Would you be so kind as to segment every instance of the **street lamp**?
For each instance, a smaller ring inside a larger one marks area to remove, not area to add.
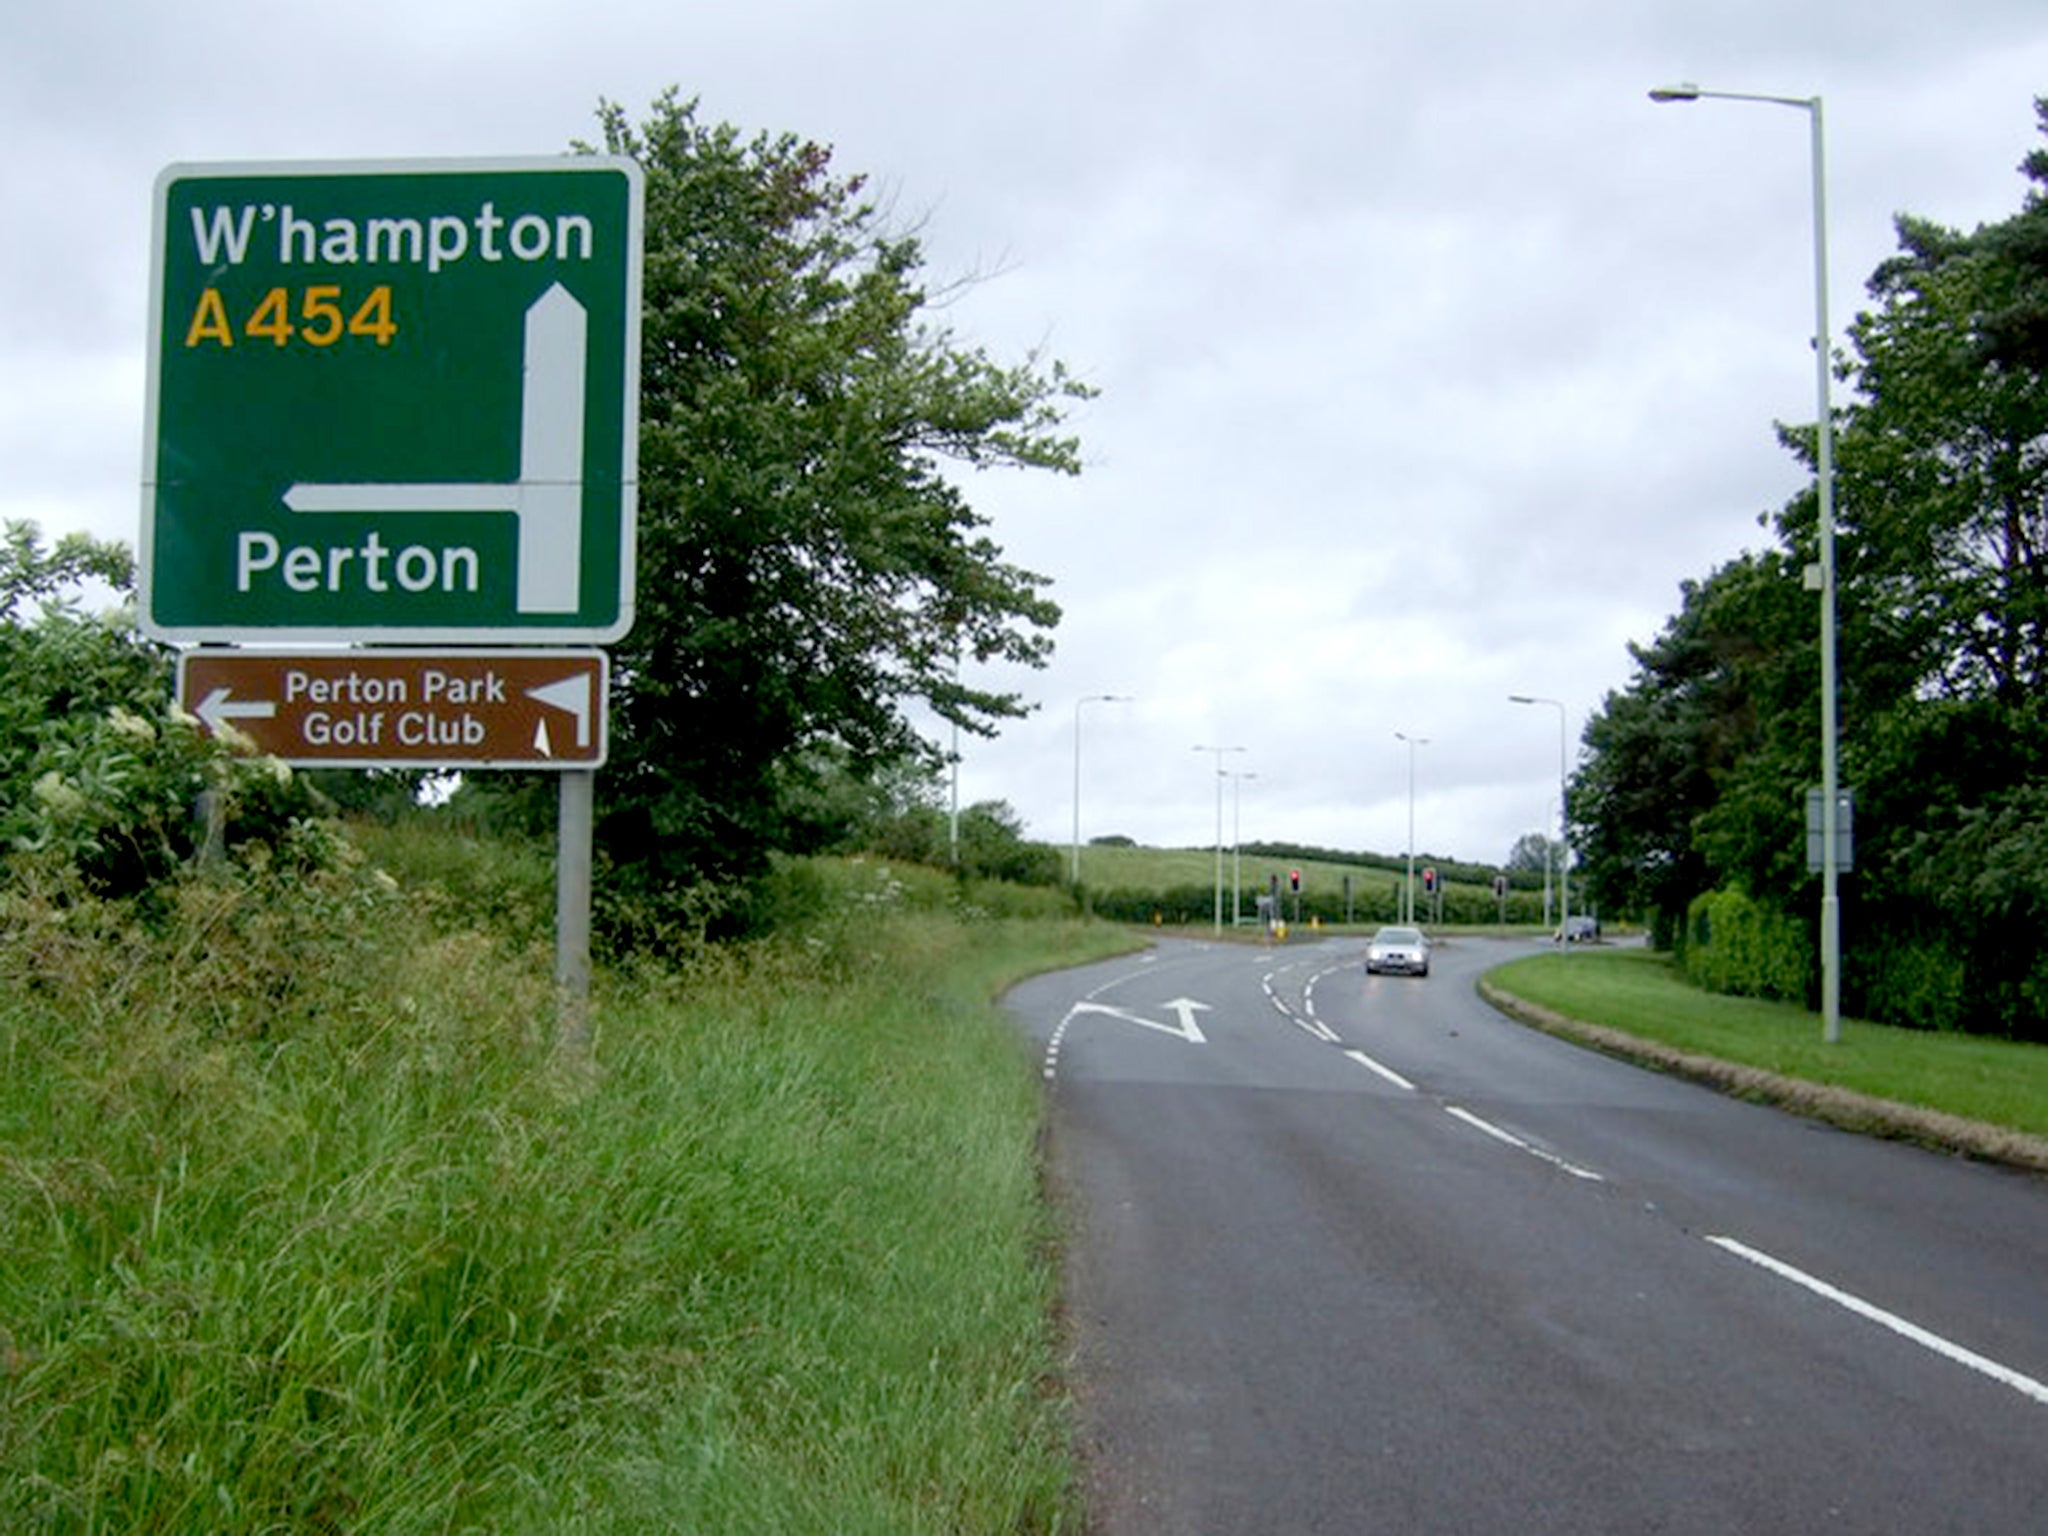
[[[1073,825],[1071,855],[1071,883],[1078,889],[1081,877],[1080,850],[1081,798],[1081,706],[1091,702],[1128,702],[1132,696],[1102,695],[1091,695],[1077,699],[1075,706],[1073,749]]]
[[[1560,909],[1559,935],[1564,948],[1569,952],[1570,918],[1568,868],[1569,860],[1568,782],[1567,777],[1567,711],[1564,702],[1554,699],[1512,694],[1508,700],[1521,705],[1548,705],[1557,709],[1559,719],[1560,849],[1557,862]]]
[[[1198,752],[1210,752],[1216,755],[1216,823],[1214,929],[1219,936],[1222,930],[1222,788],[1225,771],[1221,765],[1224,754],[1246,752],[1247,748],[1239,746],[1197,745],[1192,749]]]
[[[1402,921],[1413,923],[1414,852],[1415,848],[1414,813],[1415,803],[1415,747],[1429,744],[1429,739],[1413,737],[1398,731],[1393,735],[1408,745],[1408,826],[1406,868]]]
[[[1716,99],[1781,105],[1808,112],[1811,134],[1812,217],[1816,322],[1814,341],[1818,422],[1816,459],[1818,548],[1817,580],[1820,606],[1820,620],[1823,889],[1820,916],[1823,1035],[1829,1044],[1840,1040],[1839,824],[1837,735],[1836,578],[1834,547],[1834,490],[1830,331],[1828,313],[1825,157],[1822,98],[1712,91],[1687,83],[1651,90],[1650,99],[1662,103]]]
[[[1231,771],[1229,775],[1233,785],[1232,808],[1232,851],[1233,863],[1232,886],[1232,925],[1234,931],[1240,920],[1241,894],[1241,785],[1244,780],[1258,778],[1258,773],[1250,771]]]

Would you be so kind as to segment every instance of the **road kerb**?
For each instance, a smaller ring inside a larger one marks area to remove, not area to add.
[[[1883,1099],[1840,1087],[1787,1076],[1677,1048],[1562,1014],[1509,993],[1482,976],[1476,984],[1481,998],[1508,1017],[1563,1039],[1754,1102],[1767,1104],[1857,1133],[1892,1139],[2039,1173],[2048,1173],[2048,1139],[1918,1106]]]

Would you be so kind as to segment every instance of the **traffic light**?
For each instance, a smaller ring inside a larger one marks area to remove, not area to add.
[[[1426,867],[1423,872],[1423,886],[1425,894],[1434,894],[1437,888],[1437,873],[1433,867]]]
[[[1508,880],[1506,876],[1497,874],[1493,882],[1493,888],[1496,898],[1504,898],[1508,890]]]
[[[1299,893],[1301,886],[1301,872],[1297,867],[1289,871],[1290,890],[1295,893]]]

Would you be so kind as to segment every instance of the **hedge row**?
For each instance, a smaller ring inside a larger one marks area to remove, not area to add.
[[[1115,888],[1085,892],[1086,904],[1096,916],[1119,922],[1189,925],[1214,923],[1217,895],[1213,884],[1177,886],[1166,890]],[[1342,889],[1280,893],[1281,913],[1290,924],[1387,923],[1398,920],[1401,879],[1375,875],[1355,878],[1348,907]],[[1427,921],[1454,925],[1509,924],[1538,925],[1544,920],[1542,894],[1510,891],[1504,907],[1485,887],[1451,886],[1441,893],[1441,917],[1431,910],[1417,883],[1417,909]],[[1236,907],[1246,922],[1257,918],[1259,889],[1242,889]],[[1231,914],[1231,894],[1225,891],[1222,904],[1226,922]]]
[[[1815,971],[1813,946],[1804,924],[1776,909],[1762,905],[1740,890],[1722,889],[1697,897],[1689,906],[1680,961],[1685,975],[1696,985],[1715,992],[1795,1002],[1807,1002]]]

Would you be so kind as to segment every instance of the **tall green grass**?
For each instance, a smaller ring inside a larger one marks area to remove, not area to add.
[[[602,982],[589,1061],[556,1057],[546,953],[465,923],[455,903],[347,862],[313,875],[268,870],[186,885],[153,921],[68,893],[10,892],[0,910],[0,1072],[0,1529],[81,1532],[461,1531],[1030,1532],[1079,1528],[1051,1330],[1054,1237],[1036,1186],[1037,1089],[1024,1049],[989,1002],[1000,979],[1124,941],[1102,929],[962,913],[948,890],[870,867],[845,870],[803,934],[742,950],[701,948]]]

